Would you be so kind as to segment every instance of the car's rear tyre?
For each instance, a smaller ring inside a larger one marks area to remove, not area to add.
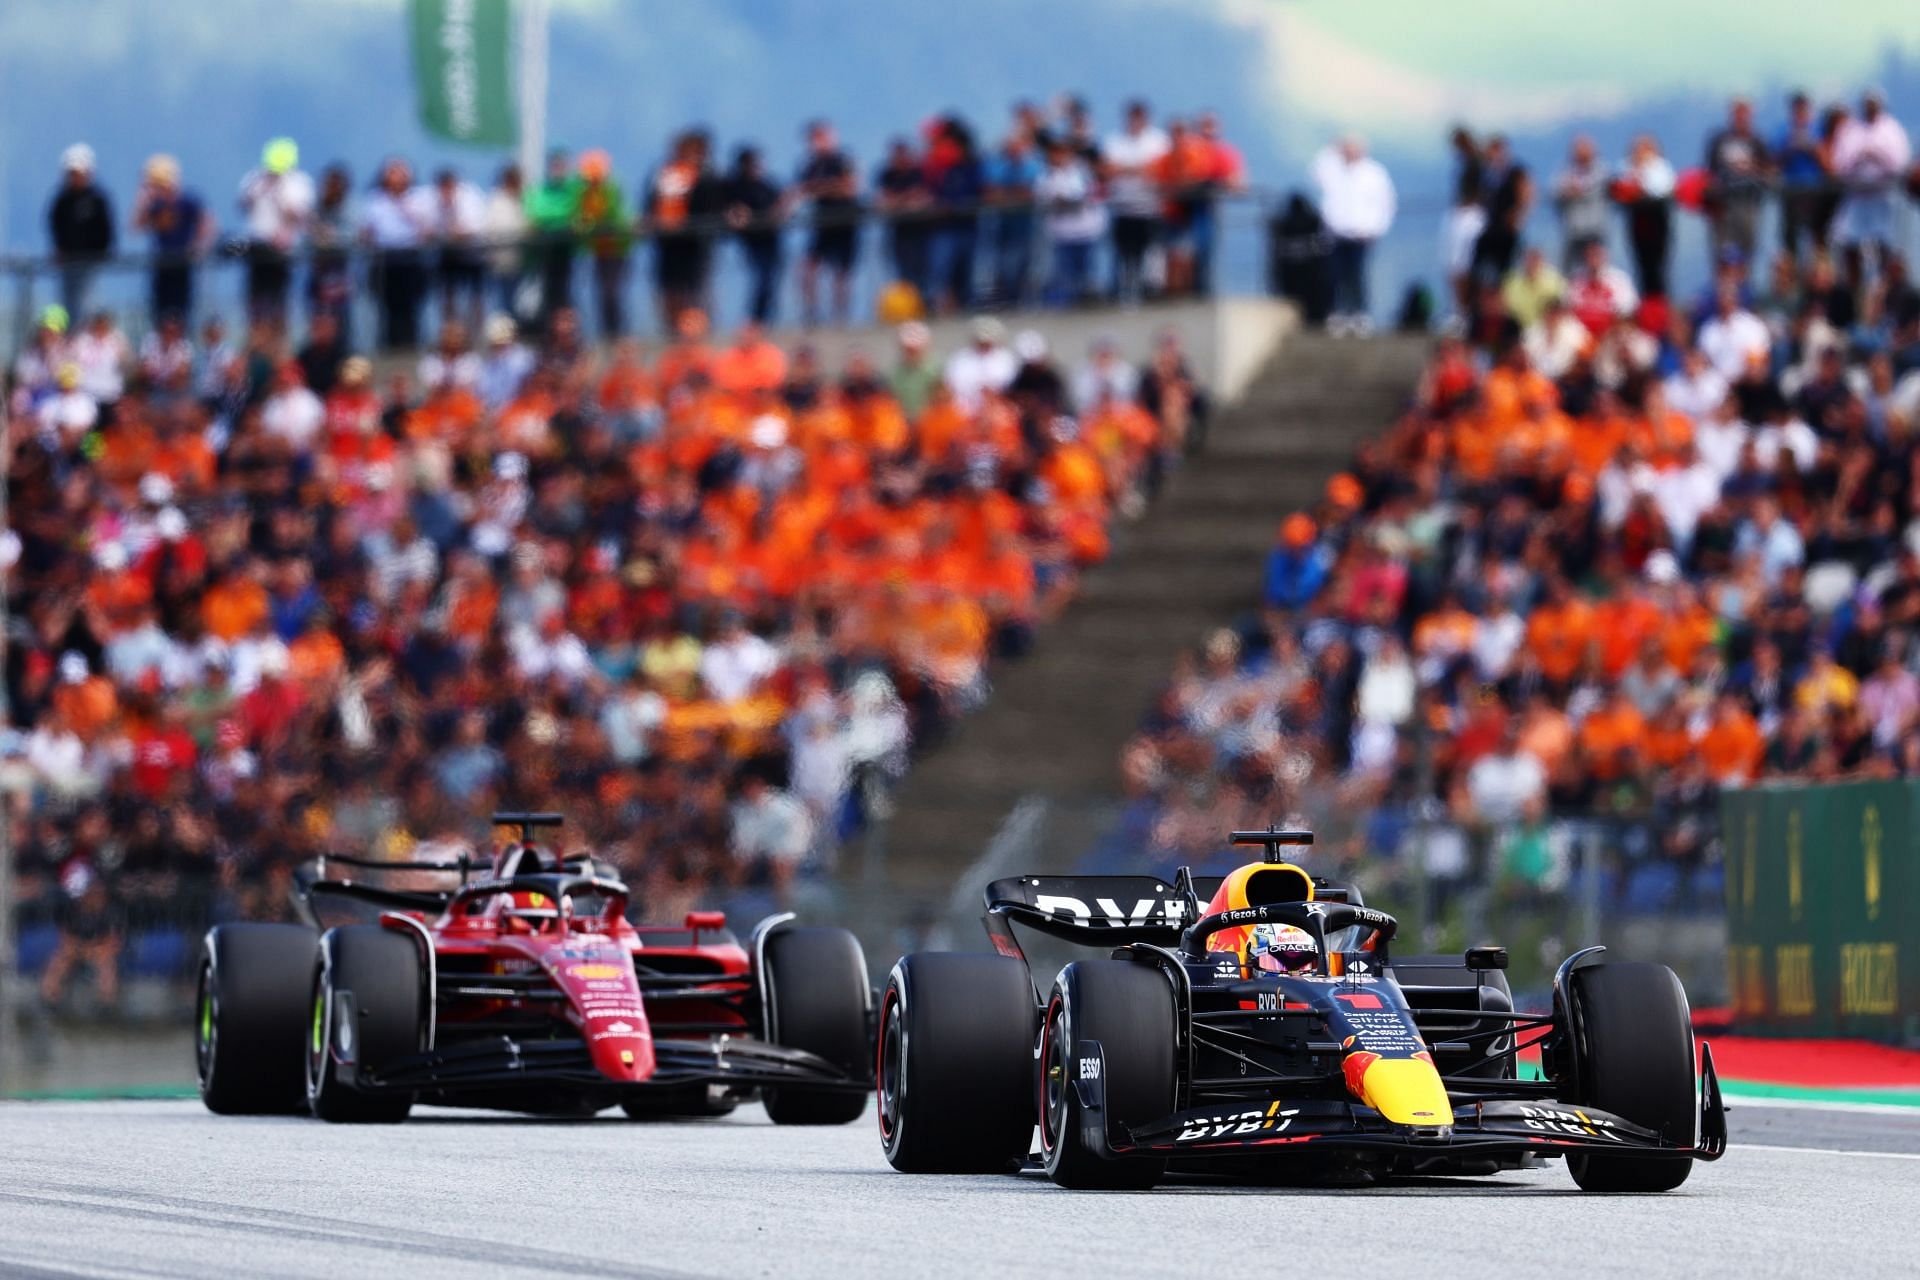
[[[1688,1002],[1679,978],[1665,966],[1643,963],[1601,963],[1574,970],[1569,982],[1568,1005],[1574,1063],[1573,1097],[1562,1100],[1603,1110],[1658,1133],[1671,1145],[1688,1146],[1694,1142],[1697,1113],[1694,1039]],[[1682,1185],[1692,1171],[1692,1159],[1573,1154],[1568,1157],[1569,1171],[1582,1190],[1600,1192],[1664,1192]]]
[[[981,953],[923,953],[903,957],[893,969],[881,1001],[876,1072],[879,1124],[885,1156],[896,1170],[909,1173],[1001,1173],[1017,1168],[1030,1151],[1035,1119],[1031,1080],[1037,1019],[1031,978],[1025,965],[1010,957]]]
[[[1162,1157],[1112,1157],[1088,1144],[1083,1133],[1083,1111],[1076,1083],[1080,1070],[1077,1045],[1094,1040],[1101,1046],[1105,1112],[1102,1120],[1109,1134],[1163,1118],[1175,1109],[1177,1014],[1171,983],[1158,969],[1131,961],[1109,959],[1074,962],[1061,970],[1044,1016],[1037,1067],[1037,1087],[1042,1151],[1048,1176],[1059,1185],[1080,1189],[1145,1189],[1163,1178],[1167,1162]]]
[[[303,1068],[309,994],[318,939],[312,930],[301,925],[237,923],[216,926],[205,935],[199,967],[195,1011],[196,1073],[201,1098],[210,1111],[223,1115],[284,1114],[304,1111]]]
[[[776,1044],[812,1053],[863,1082],[870,1058],[868,1019],[871,991],[864,955],[856,938],[844,929],[818,927],[786,927],[775,930],[764,942],[764,970],[760,975],[769,1039]],[[802,1089],[768,1089],[764,1095],[765,1110],[777,1125],[818,1125],[850,1123],[863,1113],[867,1099],[865,1091],[834,1092]]]
[[[334,1123],[398,1123],[408,1116],[414,1099],[410,1093],[363,1093],[340,1082],[334,1069],[334,1051],[350,1051],[360,1072],[375,1074],[394,1061],[421,1051],[425,1046],[427,1014],[420,947],[414,938],[378,925],[350,925],[330,930],[321,940],[319,963],[311,974],[306,1080],[308,1106],[316,1117]],[[336,1025],[337,993],[352,995],[357,1025],[349,1028]]]

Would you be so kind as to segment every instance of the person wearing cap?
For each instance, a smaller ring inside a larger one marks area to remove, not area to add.
[[[944,375],[945,382],[957,405],[969,415],[982,408],[989,393],[999,393],[1009,385],[1018,369],[1018,360],[1005,343],[1005,325],[992,315],[974,318],[970,327],[971,343],[948,358]]]
[[[1836,218],[1835,239],[1847,252],[1849,274],[1857,285],[1863,252],[1871,248],[1879,261],[1884,261],[1893,243],[1897,190],[1913,157],[1911,143],[1905,127],[1885,108],[1885,95],[1878,89],[1868,89],[1862,98],[1860,113],[1840,126],[1834,138],[1832,160],[1836,176],[1846,191]]]
[[[191,322],[195,261],[212,241],[216,226],[198,195],[182,188],[180,163],[171,155],[159,154],[147,160],[133,215],[133,227],[149,234],[153,260],[151,279],[151,315],[156,328],[169,316]]]
[[[70,317],[85,315],[93,277],[102,260],[113,254],[117,237],[111,197],[96,181],[94,151],[86,143],[77,143],[67,148],[62,156],[63,180],[48,208],[48,224],[55,260],[60,272],[61,303]]]
[[[497,412],[516,397],[535,364],[533,353],[517,340],[517,325],[508,314],[497,313],[488,319],[485,328],[485,349],[481,356],[477,387],[481,399],[489,412]]]
[[[1330,564],[1326,550],[1318,543],[1318,529],[1312,517],[1303,512],[1296,512],[1282,522],[1275,544],[1268,555],[1265,570],[1264,601],[1267,607],[1292,610],[1302,608],[1316,596],[1327,580]]]
[[[245,176],[240,184],[239,203],[245,217],[248,267],[246,297],[249,314],[284,324],[293,253],[297,250],[315,210],[316,192],[312,178],[298,167],[299,149],[292,139],[278,136],[264,146],[260,165]]]

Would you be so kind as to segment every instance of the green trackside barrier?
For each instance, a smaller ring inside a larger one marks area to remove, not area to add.
[[[1817,785],[1775,784],[1725,791],[1722,798],[1729,936],[1729,977],[1741,1029],[1783,1036],[1848,1036],[1895,1042],[1920,1041],[1920,782],[1897,781]]]

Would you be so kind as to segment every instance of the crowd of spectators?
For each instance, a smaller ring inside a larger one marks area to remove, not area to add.
[[[488,189],[448,167],[424,179],[400,156],[383,160],[362,192],[343,163],[309,175],[293,139],[274,138],[239,184],[232,223],[184,182],[179,162],[163,154],[146,162],[128,224],[150,256],[152,324],[195,321],[196,277],[205,255],[223,249],[245,258],[245,314],[284,322],[303,282],[305,308],[349,328],[357,295],[374,302],[382,349],[415,349],[431,313],[475,327],[491,307],[542,330],[555,312],[574,306],[583,275],[597,334],[613,338],[629,331],[630,265],[650,246],[652,295],[665,333],[688,308],[713,309],[714,264],[721,245],[736,245],[745,285],[744,312],[761,325],[776,320],[789,223],[802,230],[797,284],[802,322],[850,318],[852,277],[864,242],[876,243],[883,275],[882,318],[890,321],[975,310],[1205,292],[1210,281],[1217,198],[1245,189],[1244,164],[1211,112],[1156,121],[1146,102],[1127,103],[1120,126],[1102,137],[1085,101],[1066,96],[1049,109],[1019,102],[998,142],[986,143],[960,115],[939,115],[892,143],[866,174],[827,121],[806,125],[804,155],[790,181],[781,182],[753,143],[737,145],[726,168],[708,131],[691,127],[672,139],[663,160],[628,193],[607,150],[552,151],[538,176],[506,164]],[[47,220],[62,304],[76,322],[86,315],[96,274],[119,246],[117,213],[88,145],[68,147]],[[1110,279],[1093,280],[1095,249],[1106,246]]]
[[[28,956],[50,1003],[89,966],[107,1003],[122,942],[148,947],[147,968],[177,964],[207,918],[284,916],[295,868],[327,848],[425,856],[484,841],[491,808],[536,806],[567,813],[567,842],[594,847],[636,885],[636,910],[667,920],[696,905],[788,902],[874,814],[913,749],[985,697],[988,661],[1017,654],[1107,548],[1109,521],[1143,505],[1206,405],[1171,335],[1149,352],[1051,353],[1041,335],[977,317],[962,348],[937,358],[925,323],[901,325],[895,353],[852,352],[833,370],[810,345],[782,348],[754,322],[715,342],[698,307],[680,310],[673,339],[650,353],[632,339],[595,349],[564,307],[532,341],[503,313],[487,318],[478,344],[453,320],[428,352],[378,375],[323,312],[297,347],[264,315],[234,339],[212,321],[195,336],[173,316],[133,348],[104,316],[75,333],[53,306],[11,368],[9,530],[0,549],[13,614],[4,670],[11,725],[0,744]]]
[[[1920,294],[1888,230],[1908,156],[1905,134],[1869,93],[1856,116],[1837,108],[1810,144],[1808,104],[1798,97],[1779,146],[1761,144],[1744,101],[1709,142],[1702,200],[1718,244],[1712,278],[1695,294],[1668,287],[1665,240],[1643,206],[1670,197],[1675,180],[1649,137],[1634,143],[1633,176],[1602,177],[1585,139],[1557,184],[1564,272],[1520,233],[1531,185],[1497,139],[1483,147],[1461,134],[1463,200],[1450,215],[1464,316],[1438,343],[1406,411],[1330,482],[1319,505],[1283,520],[1266,567],[1263,608],[1186,658],[1123,755],[1130,837],[1169,863],[1218,853],[1219,832],[1287,815],[1374,814],[1341,854],[1392,858],[1414,822],[1439,880],[1501,879],[1538,892],[1575,874],[1565,835],[1582,822],[1638,823],[1632,865],[1596,869],[1623,901],[1648,909],[1719,902],[1716,789],[1754,779],[1920,778]],[[1610,260],[1607,202],[1623,200],[1638,278]],[[1788,211],[1777,251],[1758,242],[1756,201],[1780,198]]]

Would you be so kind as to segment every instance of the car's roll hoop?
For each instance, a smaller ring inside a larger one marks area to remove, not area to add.
[[[1230,844],[1237,846],[1253,846],[1262,848],[1264,861],[1271,863],[1283,862],[1287,859],[1282,851],[1289,847],[1311,847],[1314,843],[1314,834],[1311,830],[1270,827],[1263,830],[1235,831],[1230,834]]]

